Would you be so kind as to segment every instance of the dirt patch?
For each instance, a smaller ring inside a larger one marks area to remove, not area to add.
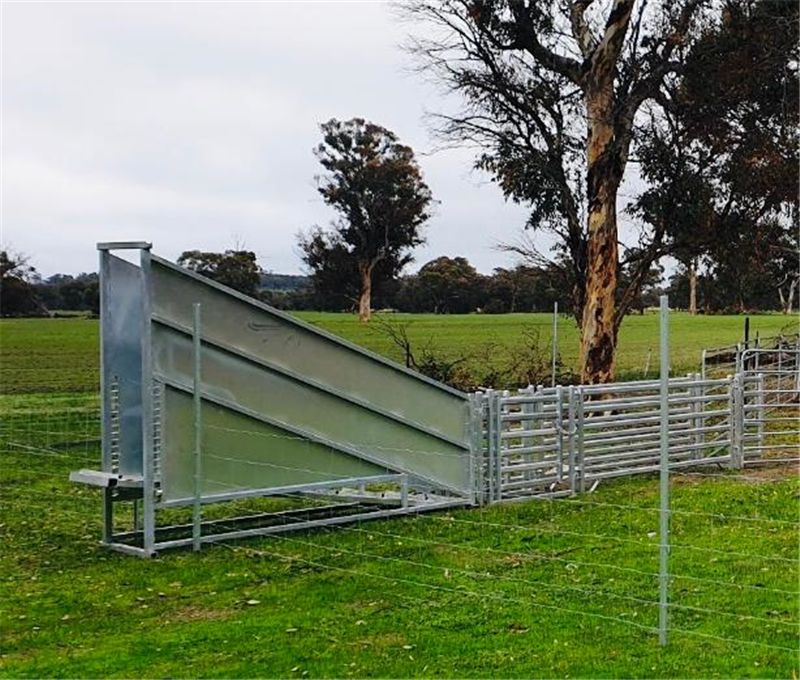
[[[189,605],[178,610],[169,618],[175,622],[184,622],[225,620],[234,614],[233,610],[228,609],[207,608]]]
[[[785,463],[783,464],[771,464],[753,467],[745,470],[743,476],[746,481],[769,481],[785,479],[800,479],[800,469],[796,463]]]
[[[715,472],[677,473],[671,476],[671,482],[676,485],[695,486],[708,481],[735,481],[745,483],[758,483],[778,481],[791,478],[800,479],[800,469],[796,463],[775,463],[749,467],[742,470],[733,470],[729,471],[721,468]]]

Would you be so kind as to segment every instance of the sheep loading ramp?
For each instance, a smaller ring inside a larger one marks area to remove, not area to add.
[[[154,255],[146,242],[100,243],[102,469],[72,472],[71,480],[103,488],[104,542],[109,548],[148,557],[165,548],[201,544],[226,538],[264,534],[476,503],[481,431],[476,398],[418,374],[267,305]],[[113,514],[118,503],[133,503],[132,524],[121,532]],[[203,507],[225,501],[239,516],[208,519]],[[256,506],[255,499],[274,498],[273,509]],[[116,255],[120,250],[133,251],[135,263]],[[298,508],[289,499],[307,501]]]

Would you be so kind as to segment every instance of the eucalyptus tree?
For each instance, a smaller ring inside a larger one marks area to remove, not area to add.
[[[323,141],[314,152],[326,172],[318,178],[318,190],[325,201],[339,213],[339,219],[328,233],[318,230],[300,237],[300,246],[305,261],[314,276],[323,264],[332,260],[325,257],[325,250],[335,250],[336,260],[349,259],[357,272],[359,289],[358,302],[359,318],[364,322],[370,320],[373,276],[379,266],[386,272],[397,273],[410,259],[410,249],[424,242],[421,230],[428,217],[432,199],[431,191],[424,181],[412,149],[400,143],[396,135],[385,128],[360,118],[345,121],[332,119],[321,125]]]
[[[463,108],[456,114],[441,114],[437,128],[444,137],[460,143],[474,143],[481,149],[475,164],[491,173],[509,198],[531,205],[529,227],[555,232],[559,249],[572,268],[574,308],[581,321],[581,370],[583,382],[606,382],[614,378],[617,334],[623,315],[636,294],[618,295],[618,276],[620,267],[617,200],[645,103],[657,103],[665,85],[682,69],[682,57],[704,13],[707,0],[681,0],[657,2],[620,0],[417,0],[408,7],[408,14],[426,25],[411,45],[423,68],[463,98]],[[640,286],[662,246],[644,232],[635,247],[639,276],[629,277],[629,286]]]

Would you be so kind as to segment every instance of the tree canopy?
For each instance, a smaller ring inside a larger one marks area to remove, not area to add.
[[[197,250],[184,251],[177,260],[178,264],[252,297],[256,296],[259,288],[261,277],[261,272],[254,252],[245,250],[229,250],[220,253],[214,252],[204,252]]]
[[[315,148],[315,154],[326,172],[318,177],[318,190],[325,202],[337,211],[339,218],[328,231],[317,229],[300,237],[300,246],[305,261],[315,279],[322,279],[333,271],[343,273],[354,268],[357,274],[359,317],[365,321],[370,319],[373,278],[379,265],[386,277],[396,275],[410,259],[410,249],[424,242],[421,230],[429,215],[433,195],[424,180],[411,148],[400,143],[394,132],[360,118],[345,121],[332,119],[320,125],[324,140]]]

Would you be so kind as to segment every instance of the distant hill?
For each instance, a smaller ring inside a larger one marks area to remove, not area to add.
[[[302,275],[280,274],[270,272],[266,272],[261,275],[260,289],[264,291],[294,291],[301,290],[310,286],[310,277]]]

